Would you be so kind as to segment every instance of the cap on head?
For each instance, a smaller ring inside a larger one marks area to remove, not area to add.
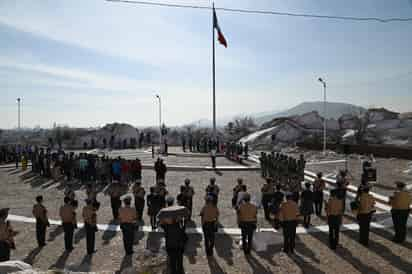
[[[36,197],[36,201],[39,202],[39,203],[43,201],[43,197],[44,196],[40,195]]]
[[[132,197],[128,196],[124,198],[123,201],[126,205],[130,205],[131,203],[131,198]]]
[[[400,181],[396,181],[395,183],[396,185],[399,189],[403,189],[405,187],[405,183]]]
[[[215,177],[211,177],[210,179],[211,180],[209,181],[214,183],[216,180],[216,178]]]
[[[172,206],[174,203],[174,198],[172,196],[168,196],[166,199],[166,202],[168,206]]]
[[[244,182],[243,181],[243,178],[239,178],[241,177],[237,178],[237,182],[240,183]]]
[[[4,219],[5,218],[8,216],[9,208],[3,208],[1,209],[0,210],[0,218]]]
[[[186,178],[184,182],[186,185],[190,184],[190,179]]]

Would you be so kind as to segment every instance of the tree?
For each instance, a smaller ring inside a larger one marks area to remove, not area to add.
[[[370,122],[370,116],[369,112],[366,112],[363,116],[359,117],[356,121],[355,137],[357,144],[363,144],[365,141],[365,137],[367,130],[367,128]]]
[[[116,136],[112,135],[109,142],[109,146],[112,150],[114,148],[115,142],[115,137]]]
[[[256,130],[257,127],[252,117],[244,116],[246,117],[242,117],[236,118],[232,121],[227,124],[224,129],[225,133],[229,138],[228,139],[232,141],[235,141],[251,133]]]
[[[94,149],[95,147],[95,140],[93,137],[91,140],[91,149]]]
[[[107,139],[105,138],[103,138],[103,147],[104,149],[107,148]]]

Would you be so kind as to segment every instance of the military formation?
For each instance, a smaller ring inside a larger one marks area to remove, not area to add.
[[[342,171],[338,174],[336,187],[330,190],[330,197],[325,202],[323,194],[326,186],[322,173],[318,173],[314,182],[304,182],[305,159],[302,155],[297,159],[278,153],[262,153],[260,158],[261,164],[261,174],[265,181],[261,188],[261,201],[252,202],[252,196],[242,178],[238,178],[233,188],[231,204],[237,217],[237,224],[241,231],[242,247],[245,255],[250,254],[258,220],[258,204],[262,205],[265,219],[272,224],[275,229],[282,229],[284,242],[282,251],[294,254],[297,225],[301,222],[306,229],[311,225],[311,215],[321,216],[324,210],[329,228],[329,244],[331,249],[336,249],[339,245],[339,235],[346,204],[346,194],[349,183],[346,172]],[[143,219],[145,205],[153,232],[161,227],[165,234],[169,268],[174,273],[183,273],[183,253],[188,239],[185,230],[188,223],[193,221],[193,201],[198,194],[191,185],[191,180],[186,178],[180,188],[180,192],[175,199],[169,195],[166,185],[166,168],[159,159],[155,167],[157,174],[155,184],[146,191],[142,184],[141,176],[132,179],[134,184],[130,186],[119,178],[113,180],[106,192],[110,199],[114,224],[120,225],[126,255],[132,255],[135,233]],[[79,218],[77,214],[79,204],[75,192],[69,189],[65,193],[63,204],[60,208],[59,213],[64,233],[65,248],[68,253],[73,250],[73,235],[78,226],[78,219],[82,218],[86,233],[86,252],[90,255],[95,252],[95,234],[98,230],[98,213],[100,206],[96,183],[85,183],[86,198]],[[219,226],[219,200],[220,188],[213,176],[200,197],[205,203],[198,214],[201,218],[205,249],[207,256],[213,256],[215,245],[215,235]],[[359,242],[368,247],[370,223],[375,210],[375,199],[370,193],[370,186],[366,183],[362,183],[355,200],[350,203],[350,207],[354,213],[359,223]],[[397,182],[397,190],[390,199],[391,210],[395,233],[393,241],[400,243],[404,242],[406,237],[406,225],[412,200],[410,193],[405,190],[405,183]],[[17,233],[7,220],[8,209],[1,209],[0,214],[0,262],[10,259],[10,250],[15,248],[14,237]],[[49,226],[48,211],[43,204],[43,196],[37,196],[31,212],[36,220],[36,239],[39,247],[46,245],[46,231]],[[187,213],[183,217],[171,216],[160,218],[164,211],[172,209],[176,200],[179,208],[185,208]]]

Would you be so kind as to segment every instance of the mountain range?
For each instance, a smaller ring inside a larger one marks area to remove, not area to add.
[[[304,102],[297,105],[289,109],[282,111],[270,111],[248,114],[237,115],[232,117],[223,117],[217,119],[217,126],[224,126],[230,121],[237,117],[249,116],[253,118],[258,126],[275,118],[292,116],[295,115],[300,115],[309,112],[313,111],[317,111],[323,117],[323,108],[324,106],[322,101],[315,101],[313,102]],[[326,118],[333,118],[337,119],[344,114],[358,114],[367,110],[361,106],[357,106],[352,104],[336,102],[326,102]],[[208,119],[200,119],[189,124],[196,126],[201,127],[212,127],[212,121]]]

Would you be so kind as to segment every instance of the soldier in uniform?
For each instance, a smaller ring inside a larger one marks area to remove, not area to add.
[[[242,189],[243,184],[243,180],[242,178],[238,178],[237,180],[237,184],[233,189],[232,206],[234,208],[235,208],[237,204],[238,194]]]
[[[266,220],[270,221],[270,206],[269,204],[273,197],[274,192],[274,188],[273,181],[271,178],[268,178],[266,182],[261,189],[262,196],[262,200],[261,200],[263,208],[264,208],[264,212]]]
[[[50,226],[47,214],[47,210],[42,203],[43,201],[43,196],[37,196],[36,198],[36,202],[37,202],[33,207],[32,213],[36,220],[36,236],[37,242],[39,247],[42,247],[46,245],[46,232],[47,226]]]
[[[73,203],[72,202],[69,197],[65,197],[64,200],[64,204],[60,209],[60,215],[63,227],[64,232],[65,250],[69,252],[73,250],[73,235],[76,224],[75,213],[75,211],[71,203]]]
[[[359,198],[359,206],[357,218],[359,223],[359,242],[363,245],[368,246],[369,240],[369,232],[372,215],[375,211],[374,209],[375,201],[374,197],[370,194],[369,193],[369,187],[365,187],[362,193]]]
[[[320,217],[321,215],[323,204],[323,191],[325,188],[325,183],[323,179],[322,178],[323,175],[320,171],[317,175],[317,177],[313,183],[314,207],[315,205],[315,214]]]
[[[141,221],[142,221],[143,217],[143,213],[145,202],[145,193],[146,193],[144,189],[141,185],[141,181],[138,179],[135,183],[132,190],[133,191],[135,206],[136,211],[138,220]]]
[[[111,201],[111,205],[113,217],[114,220],[117,220],[119,215],[119,209],[121,206],[121,200],[120,198],[122,193],[121,187],[119,183],[112,183],[109,190],[109,193]]]
[[[87,250],[87,254],[90,255],[94,253],[95,251],[95,234],[97,230],[97,216],[96,209],[93,205],[93,201],[89,199],[86,200],[86,205],[83,209],[82,214],[85,225],[86,234]]]
[[[298,205],[293,199],[293,194],[289,192],[286,196],[286,201],[281,204],[279,214],[279,219],[282,223],[283,230],[284,242],[283,251],[286,253],[294,253],[295,244],[296,230],[299,213]]]
[[[16,236],[18,232],[14,231],[12,227],[9,222],[10,221],[6,221],[8,214],[9,208],[2,208],[4,209],[0,209],[0,262],[2,262],[10,260],[10,253],[11,249],[15,249],[14,236]]]
[[[151,186],[150,191],[150,192],[147,197],[147,200],[148,214],[150,218],[150,221],[151,225],[153,231],[157,228],[157,221],[156,217],[158,213],[161,209],[162,207],[163,197],[162,197],[156,192],[156,188]]]
[[[213,252],[215,241],[215,233],[217,230],[217,226],[219,214],[219,211],[213,201],[213,197],[209,195],[206,199],[206,204],[202,209],[200,213],[202,224],[202,228],[204,235],[205,248],[207,256],[213,256]]]
[[[211,195],[214,199],[214,202],[216,206],[218,202],[218,197],[220,189],[219,188],[216,184],[215,185],[216,180],[213,176],[211,179],[210,177],[210,183],[206,188],[206,196],[207,196]]]
[[[393,241],[399,243],[404,243],[406,236],[406,229],[408,217],[410,211],[410,207],[412,199],[411,194],[405,190],[405,183],[401,182],[396,182],[397,187],[398,189],[390,199],[390,203],[392,207],[391,214],[392,212],[392,218],[394,226],[395,234]]]
[[[135,223],[137,219],[136,210],[131,208],[131,197],[127,197],[123,199],[124,205],[124,207],[120,208],[119,213],[119,217],[121,228],[123,235],[123,241],[126,254],[126,255],[130,255],[133,254],[134,233]]]
[[[336,190],[332,190],[330,193],[330,197],[327,203],[326,204],[326,212],[328,221],[329,231],[329,245],[331,249],[336,249],[336,248],[339,243],[339,234],[340,228],[342,221],[342,210],[343,206],[342,201],[338,199]]]
[[[261,151],[261,155],[259,159],[260,160],[261,170],[261,175],[264,179],[267,175],[267,168],[266,161],[267,163],[266,153],[262,152]]]
[[[244,202],[239,206],[238,213],[238,219],[239,225],[241,229],[242,239],[242,245],[244,252],[246,255],[250,254],[251,249],[253,240],[253,234],[256,229],[257,217],[257,207],[250,203],[250,195],[247,193],[244,197]]]
[[[185,198],[186,202],[186,206],[189,210],[189,220],[191,220],[192,215],[193,201],[193,197],[195,193],[195,192],[192,186],[190,186],[190,179],[186,178],[184,182],[185,184],[183,187],[183,194]]]

